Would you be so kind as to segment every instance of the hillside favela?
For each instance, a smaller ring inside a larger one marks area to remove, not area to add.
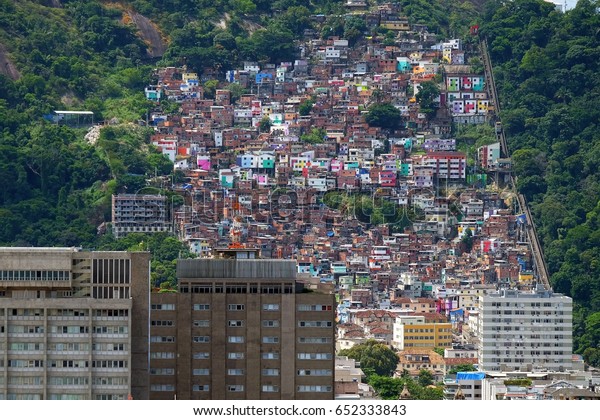
[[[600,23],[600,1],[486,0],[0,0],[0,400],[600,400],[600,383]]]

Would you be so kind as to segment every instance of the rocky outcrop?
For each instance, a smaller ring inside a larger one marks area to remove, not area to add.
[[[3,44],[0,43],[0,74],[3,74],[8,77],[14,80],[20,79],[21,75],[14,64],[11,60],[6,49]]]
[[[126,12],[138,29],[141,37],[146,42],[148,55],[153,58],[161,57],[166,50],[167,46],[162,37],[155,24],[143,15],[133,12]]]

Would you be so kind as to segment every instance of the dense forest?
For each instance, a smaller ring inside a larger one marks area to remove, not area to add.
[[[156,105],[145,100],[142,88],[151,81],[154,66],[185,64],[199,72],[212,67],[220,79],[225,70],[245,60],[284,61],[297,57],[296,41],[310,28],[320,37],[338,35],[357,43],[368,31],[363,21],[354,17],[344,18],[343,0],[139,0],[117,1],[83,0],[0,0],[0,245],[43,246],[80,246],[98,249],[152,249],[154,284],[173,283],[173,259],[186,251],[174,238],[136,236],[118,242],[108,235],[98,235],[98,228],[110,218],[110,197],[114,192],[139,191],[152,175],[172,175],[172,165],[149,143],[149,131],[137,124]],[[489,39],[503,111],[501,116],[509,139],[520,191],[529,198],[556,289],[575,298],[575,349],[593,365],[600,365],[600,176],[597,170],[600,159],[600,105],[600,14],[598,1],[581,0],[576,8],[563,15],[542,0],[488,1],[480,21],[482,35]],[[426,24],[442,37],[463,37],[476,18],[480,1],[398,0],[412,23]],[[57,109],[94,111],[95,119],[114,123],[94,141],[84,140],[86,130],[56,125],[43,118]],[[145,31],[134,18],[140,14],[150,22]],[[314,13],[327,15],[324,24],[315,24]],[[219,83],[209,79],[207,89]]]
[[[554,290],[572,296],[575,302],[574,323],[574,350],[583,355],[590,364],[600,367],[600,174],[599,169],[600,159],[600,1],[580,0],[576,8],[564,14],[556,11],[553,5],[540,0],[488,1],[480,34],[488,38],[502,109],[501,116],[507,135],[518,179],[517,187],[527,198],[530,203],[547,261]]]

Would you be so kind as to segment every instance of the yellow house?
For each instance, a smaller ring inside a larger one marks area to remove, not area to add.
[[[424,324],[407,325],[405,328],[404,343],[404,348],[412,348],[421,347],[434,348],[439,347],[444,348],[448,348],[452,347],[452,339],[451,324],[449,323],[433,324],[428,323]]]
[[[425,68],[421,66],[415,66],[413,69],[413,73],[414,75],[423,74],[425,73]]]
[[[408,31],[410,30],[410,26],[406,20],[398,20],[396,21],[385,21],[381,22],[380,26],[383,28],[391,30],[402,31]]]
[[[452,49],[449,47],[445,47],[443,50],[442,58],[444,62],[449,63],[451,63],[452,57]]]
[[[477,109],[478,113],[485,113],[487,112],[489,108],[489,104],[488,100],[478,100],[477,103]]]
[[[534,279],[533,272],[531,271],[521,271],[519,274],[519,282],[526,282],[533,281]]]
[[[393,338],[392,343],[398,350],[414,348],[433,348],[437,347],[446,348],[452,347],[452,327],[444,315],[436,313],[426,313],[422,314],[396,317],[393,328]]]
[[[186,83],[190,80],[199,80],[198,77],[197,73],[191,72],[184,72],[186,73],[182,73],[182,80]]]

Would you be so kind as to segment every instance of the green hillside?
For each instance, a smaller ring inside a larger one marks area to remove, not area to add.
[[[513,2],[489,2],[481,32],[488,38],[502,107],[502,120],[506,130],[518,180],[517,187],[530,201],[551,274],[551,281],[555,290],[573,297],[576,304],[574,321],[575,351],[584,354],[589,363],[600,367],[600,174],[598,170],[600,161],[600,1],[580,0],[577,7],[565,14],[555,11],[553,5],[539,0],[517,0]]]
[[[136,191],[145,186],[146,174],[170,174],[170,163],[149,144],[149,131],[136,124],[154,105],[144,99],[143,87],[151,81],[152,69],[159,65],[187,65],[198,72],[213,67],[220,73],[245,60],[273,61],[292,60],[295,56],[295,41],[309,28],[324,36],[337,35],[357,41],[365,29],[357,19],[340,17],[345,11],[342,0],[142,0],[116,1],[82,0],[0,0],[0,245],[43,246],[79,246],[120,250],[141,245],[158,250],[162,244],[142,237],[119,242],[97,235],[97,228],[110,219],[110,197],[114,192]],[[509,139],[518,178],[518,189],[530,199],[556,291],[572,295],[577,304],[575,320],[575,350],[596,366],[600,365],[600,134],[600,17],[598,0],[581,0],[577,8],[563,15],[541,0],[488,1],[481,22],[481,33],[489,39],[503,110],[502,118]],[[411,23],[423,23],[447,37],[461,37],[476,20],[478,1],[399,0]],[[87,130],[55,125],[42,117],[58,109],[94,111],[96,120],[119,122],[91,143],[84,139]],[[153,268],[156,282],[173,280],[172,263]],[[158,253],[167,259],[179,253],[175,243]],[[330,15],[323,26],[317,26],[310,16],[319,13]]]

